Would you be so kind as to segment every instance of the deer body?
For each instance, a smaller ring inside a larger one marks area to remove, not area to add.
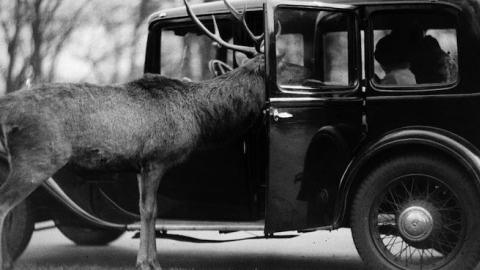
[[[160,180],[166,169],[183,160],[196,149],[218,144],[240,134],[251,125],[261,112],[265,97],[264,74],[264,57],[260,55],[231,72],[207,81],[199,82],[187,82],[156,75],[146,75],[141,79],[124,84],[109,86],[100,86],[88,84],[51,84],[37,87],[31,90],[21,90],[0,99],[0,123],[2,130],[2,143],[9,155],[10,173],[6,181],[0,188],[0,230],[8,212],[47,179],[67,163],[90,169],[119,170],[131,169],[137,171],[139,176],[141,227],[140,249],[136,263],[143,269],[159,268],[156,257],[154,220],[156,216],[156,194]],[[11,263],[6,252],[5,241],[2,240],[1,264],[3,269],[9,268]]]
[[[249,64],[225,75],[204,82],[187,82],[169,78],[159,75],[147,74],[141,79],[124,84],[112,86],[102,86],[87,84],[52,84],[40,86],[30,90],[18,91],[0,100],[0,117],[8,143],[7,148],[18,147],[29,140],[20,140],[19,135],[36,137],[36,141],[55,141],[56,145],[60,144],[71,162],[88,169],[107,169],[114,170],[126,166],[133,169],[138,168],[138,160],[149,159],[168,161],[182,160],[195,147],[207,147],[234,136],[246,128],[259,112],[263,103],[264,93],[263,73],[258,73],[258,61]],[[252,73],[244,71],[252,69]],[[14,140],[15,146],[11,145]]]

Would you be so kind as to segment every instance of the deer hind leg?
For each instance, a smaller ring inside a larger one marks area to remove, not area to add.
[[[71,153],[71,148],[68,144],[61,140],[55,139],[55,136],[47,136],[48,128],[32,130],[28,129],[21,131],[13,132],[2,138],[6,143],[9,154],[9,173],[5,181],[0,187],[0,232],[3,232],[6,217],[11,210],[22,201],[47,179],[67,163]],[[0,268],[9,270],[12,266],[12,259],[9,253],[5,233],[1,233],[0,242]]]
[[[161,268],[157,260],[155,230],[155,221],[157,213],[157,193],[159,184],[164,172],[164,167],[162,164],[153,162],[144,165],[141,169],[141,171],[138,177],[140,197],[139,204],[141,219],[140,241],[140,245],[137,257],[137,268],[144,270],[149,270],[153,269],[157,270]]]
[[[3,232],[6,217],[10,211],[30,194],[45,180],[64,165],[52,164],[46,165],[45,163],[41,168],[27,161],[18,162],[15,158],[12,158],[9,175],[0,188],[0,232]],[[12,268],[12,259],[9,252],[6,237],[6,233],[1,233],[0,254],[0,264],[3,270]]]

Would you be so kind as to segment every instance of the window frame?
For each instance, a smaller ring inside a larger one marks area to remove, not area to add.
[[[461,67],[460,63],[461,55],[460,42],[461,38],[460,23],[459,15],[460,11],[458,7],[450,4],[439,2],[441,3],[430,3],[427,5],[424,3],[415,3],[390,5],[379,7],[370,7],[367,13],[367,25],[365,41],[366,58],[365,61],[369,64],[365,67],[367,72],[366,76],[369,88],[373,89],[376,93],[393,93],[410,95],[417,93],[424,93],[444,91],[450,90],[457,87],[460,83],[461,79]],[[375,48],[374,39],[374,31],[373,22],[377,14],[381,14],[387,12],[407,11],[408,10],[421,13],[422,12],[428,12],[447,13],[454,17],[454,21],[455,25],[450,29],[455,29],[456,34],[457,54],[457,75],[456,80],[446,83],[431,83],[407,85],[383,85],[375,82],[375,77],[374,62],[375,64],[374,53]]]
[[[269,48],[275,53],[271,59],[273,62],[273,70],[271,78],[275,87],[276,94],[302,95],[315,96],[326,96],[351,94],[358,91],[360,84],[361,68],[360,49],[361,47],[359,37],[359,16],[356,9],[350,8],[339,8],[319,5],[317,6],[296,4],[277,4],[274,9],[274,21],[278,21],[278,13],[279,9],[303,10],[320,11],[328,11],[332,12],[345,13],[349,15],[353,21],[349,27],[348,31],[349,47],[348,55],[349,61],[348,65],[349,75],[353,77],[351,84],[343,86],[329,85],[314,87],[309,87],[297,85],[285,86],[280,84],[277,79],[277,71],[276,46],[276,38],[274,35]],[[278,25],[276,23],[273,28],[275,34],[277,31]]]

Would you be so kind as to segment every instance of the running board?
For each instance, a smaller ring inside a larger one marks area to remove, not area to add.
[[[155,229],[157,231],[171,231],[194,230],[219,231],[227,232],[234,231],[263,231],[265,222],[261,220],[249,222],[221,221],[203,221],[181,220],[159,219],[156,220]],[[48,178],[43,184],[46,189],[50,193],[76,214],[95,225],[107,228],[132,231],[136,231],[140,230],[141,226],[140,222],[136,222],[131,224],[120,224],[107,221],[94,216],[86,211],[72,200],[52,178]]]
[[[179,220],[159,219],[156,220],[155,229],[157,231],[188,231],[192,230],[213,231],[221,231],[225,232],[234,231],[263,231],[265,222],[261,220],[249,222],[241,221],[243,222],[221,221],[206,221],[184,220]],[[135,231],[140,230],[141,224],[138,222],[126,226],[127,230],[131,231]]]

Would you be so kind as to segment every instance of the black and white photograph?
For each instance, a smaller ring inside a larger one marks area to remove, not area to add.
[[[274,270],[480,270],[480,0],[15,0],[0,0],[0,270],[126,270],[229,269]]]

